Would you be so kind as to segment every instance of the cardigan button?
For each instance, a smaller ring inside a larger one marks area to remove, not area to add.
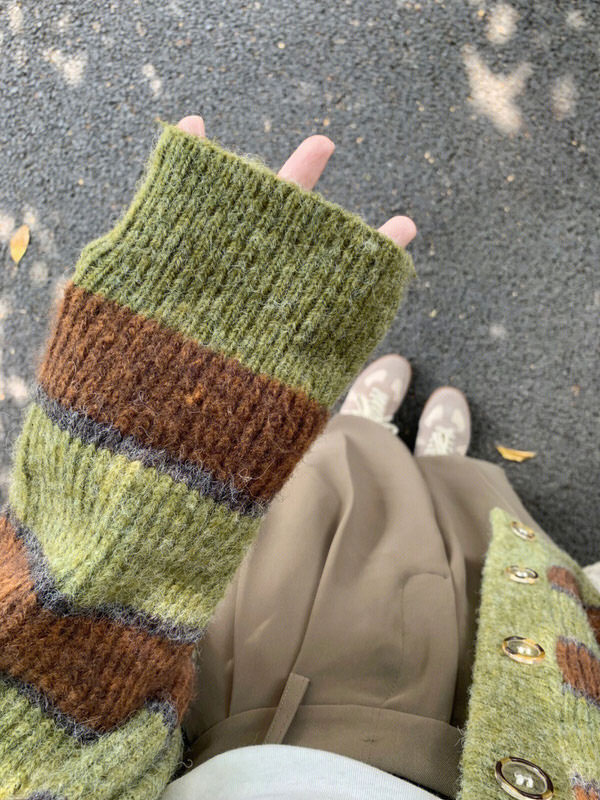
[[[514,533],[520,538],[528,541],[532,541],[536,538],[536,534],[534,530],[530,527],[516,520],[511,522],[511,528]]]
[[[527,567],[523,567],[515,565],[506,567],[505,572],[509,579],[519,583],[532,584],[538,581],[539,575],[534,569]]]
[[[554,795],[554,789],[552,781],[545,771],[535,764],[525,759],[511,756],[501,759],[496,763],[495,772],[496,779],[503,791],[510,796],[519,800],[546,800]]]
[[[517,636],[511,636],[504,639],[502,643],[502,649],[503,653],[513,660],[525,664],[532,664],[541,662],[545,657],[545,652],[541,645],[530,639]]]

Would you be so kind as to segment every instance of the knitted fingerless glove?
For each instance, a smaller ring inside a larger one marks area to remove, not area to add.
[[[159,797],[181,758],[180,722],[193,686],[191,652],[255,533],[268,504],[325,423],[329,409],[391,323],[412,267],[409,257],[386,238],[344,210],[277,177],[261,165],[226,152],[217,145],[166,126],[131,207],[113,230],[85,248],[64,298],[39,376],[39,386],[17,447],[9,509],[0,521],[0,798],[112,799],[147,800]]]

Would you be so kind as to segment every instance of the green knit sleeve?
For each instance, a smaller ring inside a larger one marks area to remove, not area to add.
[[[75,280],[78,284],[156,320],[194,340],[236,359],[257,373],[265,373],[304,391],[324,405],[332,405],[388,328],[397,311],[403,289],[413,274],[411,258],[388,238],[366,225],[360,218],[310,192],[282,180],[260,164],[228,153],[216,144],[168,127],[160,140],[132,206],[116,229],[86,248],[79,263]]]
[[[85,248],[66,291],[39,373],[39,383],[16,449],[9,507],[0,519],[0,799],[93,800],[151,800],[159,797],[182,757],[181,721],[193,687],[192,652],[271,501],[326,422],[330,407],[390,324],[413,268],[409,256],[354,215],[277,177],[262,165],[166,126],[131,206],[113,230]]]

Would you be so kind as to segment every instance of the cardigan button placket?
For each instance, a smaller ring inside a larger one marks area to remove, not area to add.
[[[552,781],[546,772],[534,763],[519,757],[510,756],[497,761],[495,769],[495,776],[498,783],[505,793],[518,800],[547,800],[554,795],[554,789]]]
[[[525,664],[533,664],[540,663],[545,657],[545,652],[542,646],[536,642],[530,639],[513,635],[504,639],[502,643],[502,649],[503,653],[513,660]]]
[[[532,541],[536,538],[536,534],[534,530],[530,527],[518,521],[515,520],[511,522],[511,528],[513,532],[520,538],[527,541]]]
[[[529,567],[523,567],[516,565],[513,565],[506,567],[505,572],[509,579],[515,582],[525,584],[531,584],[536,583],[539,579],[539,575],[536,570]]]
[[[545,651],[541,645],[530,639],[513,635],[504,639],[502,643],[502,652],[513,660],[525,664],[533,664],[541,662],[545,657]],[[505,572],[511,580],[521,583],[535,583],[539,578],[538,572],[530,567],[507,566]],[[536,537],[535,531],[530,527],[514,519],[511,523],[511,530],[520,538],[526,541],[533,541]]]
[[[534,763],[520,757],[510,756],[497,761],[495,768],[495,777],[502,790],[511,797],[521,800],[547,800],[555,794],[552,781],[546,772]],[[538,664],[545,659],[545,649],[538,643],[528,638],[512,635],[502,641],[502,652],[511,659],[519,663],[529,665]],[[533,584],[539,580],[539,573],[534,568],[515,565],[505,567],[505,574],[510,580],[522,584]],[[536,533],[532,528],[514,519],[511,523],[511,529],[516,536],[525,541],[530,542],[536,539]]]

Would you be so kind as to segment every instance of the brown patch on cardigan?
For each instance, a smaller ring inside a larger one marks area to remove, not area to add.
[[[181,720],[189,702],[193,686],[192,645],[178,645],[108,619],[92,619],[85,617],[61,617],[39,605],[35,592],[24,546],[7,517],[0,518],[0,671],[29,685],[41,692],[63,713],[96,732],[107,732],[125,720],[149,700],[158,699],[173,703]]]
[[[587,606],[586,611],[590,624],[594,632],[596,639],[600,645],[600,608],[595,606]]]
[[[235,487],[261,500],[270,500],[288,478],[296,464],[326,423],[328,411],[307,395],[265,375],[258,375],[232,358],[228,358],[118,304],[69,283],[39,377],[47,394],[65,406],[83,412],[96,421],[114,426],[125,436],[132,436],[143,445],[165,451],[178,460],[192,462],[209,470],[220,482],[232,481]]]
[[[558,665],[562,673],[564,681],[573,691],[582,696],[589,702],[600,705],[600,660],[582,643],[560,637],[557,642],[556,649],[556,656]]]
[[[554,566],[548,569],[547,576],[552,588],[565,592],[579,603],[586,612],[590,624],[597,640],[600,644],[600,608],[593,606],[587,606],[583,603],[580,586],[574,574],[568,569],[564,567]]]
[[[547,577],[553,588],[560,590],[570,595],[575,599],[581,602],[581,594],[578,582],[574,574],[568,568],[557,566],[551,566],[547,572]]]
[[[600,800],[600,785],[593,782],[588,783],[578,782],[573,783],[573,791],[575,800]]]

